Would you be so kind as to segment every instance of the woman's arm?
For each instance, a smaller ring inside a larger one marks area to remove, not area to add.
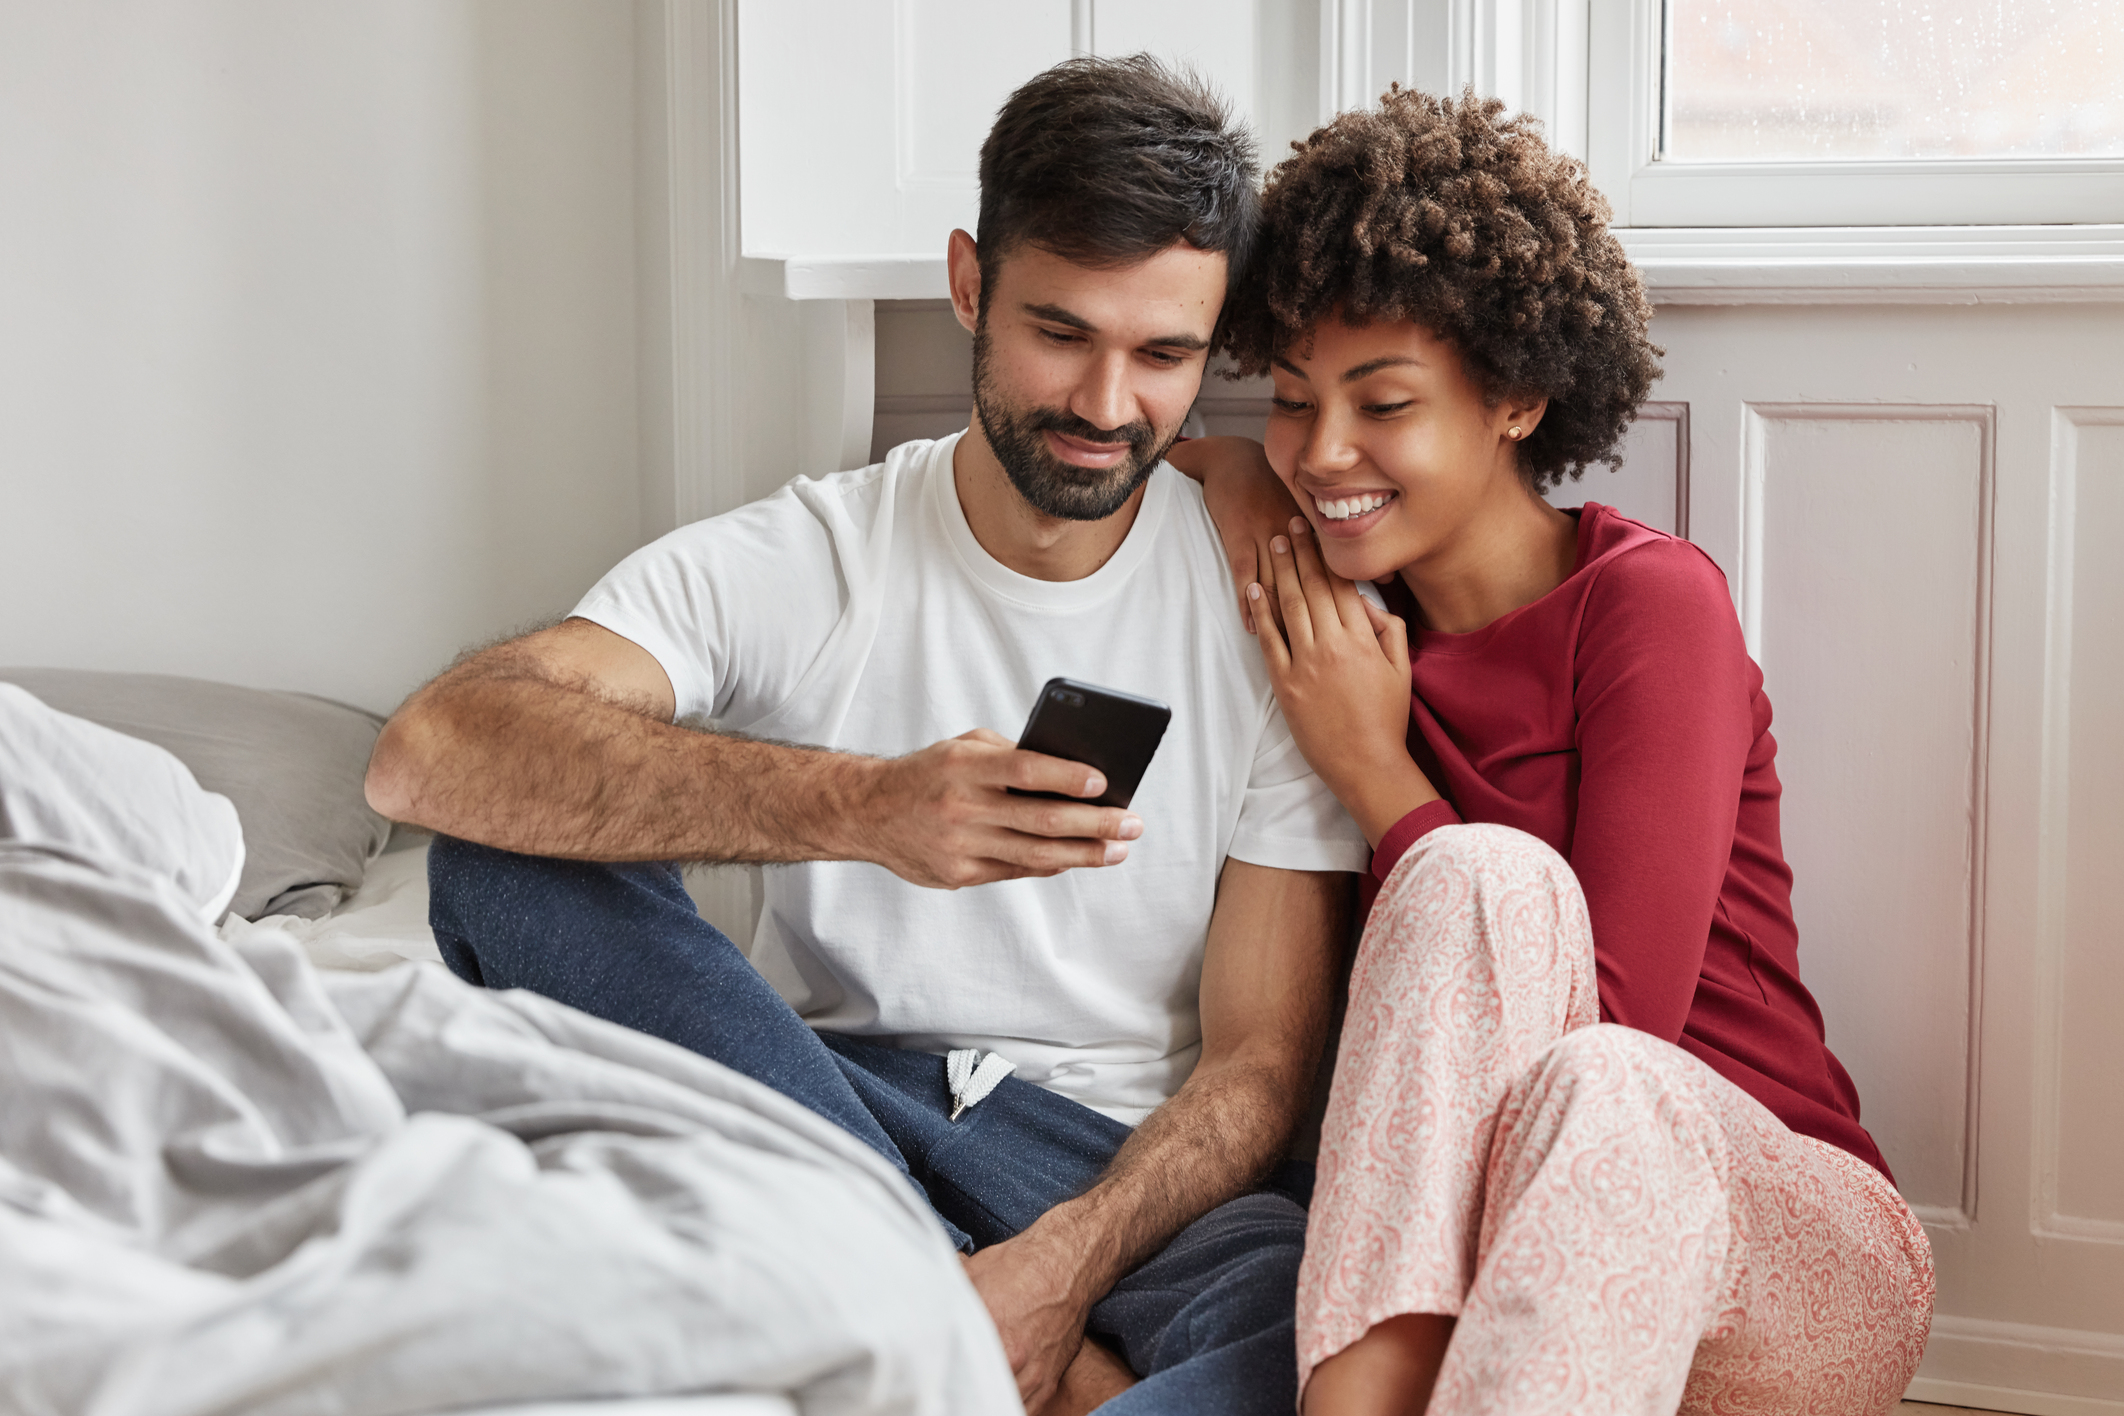
[[[1750,753],[1768,717],[1759,697],[1760,674],[1749,657],[1721,575],[1700,552],[1682,541],[1664,541],[1628,552],[1605,570],[1589,594],[1574,659],[1576,732],[1581,771],[1569,858],[1585,892],[1593,927],[1603,1017],[1671,1041],[1678,1041],[1695,999],[1711,927],[1732,857],[1741,791]]]
[[[1245,587],[1259,579],[1271,585],[1267,544],[1299,510],[1267,460],[1261,444],[1247,437],[1219,436],[1193,439],[1174,445],[1166,458],[1174,467],[1203,485],[1205,502],[1223,540],[1248,631],[1255,630],[1250,608],[1245,598]]]

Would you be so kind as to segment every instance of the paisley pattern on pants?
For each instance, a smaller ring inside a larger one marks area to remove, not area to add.
[[[1557,1413],[1880,1413],[1895,1406],[1923,1354],[1934,1290],[1930,1246],[1914,1215],[1878,1171],[1836,1147],[1793,1133],[1759,1103],[1680,1048],[1629,1028],[1599,1024],[1590,927],[1582,894],[1566,862],[1535,838],[1497,825],[1433,830],[1401,859],[1375,906],[1352,974],[1349,1011],[1325,1124],[1298,1301],[1300,1379],[1382,1320],[1408,1312],[1458,1315],[1430,1410],[1434,1416]]]

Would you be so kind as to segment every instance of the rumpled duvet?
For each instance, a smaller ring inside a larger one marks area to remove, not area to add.
[[[234,1412],[386,1416],[513,1400],[732,1390],[789,1392],[804,1412],[1006,1413],[1021,1409],[995,1334],[952,1249],[911,1187],[866,1148],[805,1109],[704,1058],[527,994],[481,992],[424,963],[373,974],[320,974],[279,930],[252,926],[220,939],[206,921],[241,846],[234,821],[175,763],[0,685],[0,1411],[28,1416],[196,1416]]]

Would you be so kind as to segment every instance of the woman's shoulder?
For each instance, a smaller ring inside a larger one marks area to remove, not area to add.
[[[1722,569],[1702,550],[1689,541],[1627,517],[1611,507],[1590,502],[1581,510],[1581,573],[1611,595],[1700,598],[1708,593],[1731,606],[1730,590]]]
[[[1626,517],[1609,507],[1589,502],[1581,514],[1581,574],[1586,576],[1585,627],[1622,632],[1640,631],[1666,638],[1689,635],[1691,628],[1721,636],[1738,632],[1738,621],[1725,574],[1709,556],[1691,542]]]

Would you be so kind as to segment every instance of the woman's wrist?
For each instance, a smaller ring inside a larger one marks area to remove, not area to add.
[[[1376,849],[1388,831],[1411,812],[1442,797],[1419,766],[1404,751],[1397,762],[1390,761],[1350,775],[1346,781],[1330,784],[1372,847]]]

